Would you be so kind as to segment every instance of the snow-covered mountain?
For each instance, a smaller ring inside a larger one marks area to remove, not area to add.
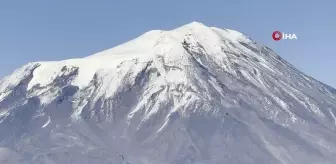
[[[83,58],[52,62],[41,62],[29,63],[3,79],[0,83],[0,163],[26,163],[37,164],[41,163],[82,164],[100,163],[113,164],[268,164],[336,164],[336,90],[306,75],[295,68],[266,46],[257,43],[248,37],[237,31],[206,26],[200,23],[194,22],[170,31],[150,31],[135,39],[114,48]]]

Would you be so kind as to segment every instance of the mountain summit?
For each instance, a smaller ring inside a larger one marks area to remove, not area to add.
[[[4,161],[15,163],[64,163],[81,164],[85,163],[130,164],[214,164],[222,163],[238,164],[302,164],[310,163],[329,164],[336,163],[336,90],[300,72],[270,49],[256,42],[239,32],[233,30],[208,27],[196,21],[170,31],[155,30],[146,33],[135,39],[111,49],[84,58],[59,61],[30,63],[18,69],[11,75],[4,78],[0,83],[0,163]]]

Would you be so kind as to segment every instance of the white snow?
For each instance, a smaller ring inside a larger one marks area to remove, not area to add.
[[[46,120],[46,123],[41,127],[44,128],[46,127],[50,124],[51,120],[50,116],[49,115],[47,122]]]
[[[198,43],[204,46],[207,51],[207,53],[212,54],[220,52],[221,46],[217,44],[220,43],[222,39],[227,39],[231,41],[235,41],[239,40],[246,41],[250,41],[242,34],[233,30],[221,30],[217,28],[211,28],[197,22],[194,22],[170,31],[162,31],[156,30],[148,32],[139,37],[121,45],[111,49],[98,53],[92,55],[85,58],[77,59],[71,59],[62,61],[50,62],[38,62],[41,66],[34,71],[34,77],[30,82],[27,89],[29,89],[38,84],[42,86],[45,86],[51,83],[54,79],[60,75],[61,70],[64,66],[71,67],[79,67],[79,74],[72,83],[72,84],[81,88],[87,86],[95,73],[102,69],[108,70],[115,69],[117,65],[124,61],[128,61],[134,59],[140,59],[140,62],[146,62],[156,57],[156,55],[170,55],[167,59],[172,62],[183,60],[183,56],[184,50],[181,44],[186,34],[191,34],[194,43],[196,38]]]

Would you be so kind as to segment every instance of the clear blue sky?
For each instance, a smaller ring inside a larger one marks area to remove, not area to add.
[[[279,1],[271,0],[165,0],[101,0],[97,1],[89,0],[2,0],[0,4],[0,77],[10,74],[15,69],[28,62],[44,60],[58,60],[77,57],[84,57],[96,52],[110,48],[136,37],[145,32],[154,29],[171,29],[194,21],[198,21],[210,26],[234,29],[249,35],[253,39],[273,49],[284,58],[302,71],[319,80],[335,87],[336,83],[336,55],[335,51],[336,43],[336,0],[322,0],[318,1],[308,0],[283,0]],[[299,39],[295,41],[284,41],[276,42],[272,40],[271,33],[275,30],[298,34]]]

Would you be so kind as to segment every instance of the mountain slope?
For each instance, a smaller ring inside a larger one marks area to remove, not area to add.
[[[267,47],[259,44],[237,31],[206,26],[200,23],[194,22],[170,31],[151,31],[131,41],[116,47],[85,58],[51,62],[43,62],[29,63],[3,79],[0,83],[0,149],[12,160],[29,163],[105,163],[158,164],[173,163],[177,164],[194,163],[200,164],[231,163],[276,163],[281,164],[304,163],[316,163],[331,164],[336,162],[336,135],[335,131],[336,91],[297,70]]]

